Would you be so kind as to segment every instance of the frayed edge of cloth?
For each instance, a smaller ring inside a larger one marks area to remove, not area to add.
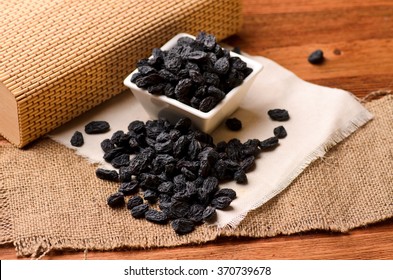
[[[337,144],[342,141],[368,122],[374,117],[367,109],[363,110],[344,126],[338,129],[333,133],[328,138],[325,143],[322,144],[314,150],[314,151],[304,158],[303,162],[296,168],[280,183],[275,191],[264,197],[257,203],[253,205],[249,211],[242,213],[234,218],[227,224],[222,227],[223,229],[232,230],[236,228],[244,219],[250,211],[260,207],[268,201],[279,194],[289,186],[293,180],[297,177],[315,160],[324,156],[328,150]]]

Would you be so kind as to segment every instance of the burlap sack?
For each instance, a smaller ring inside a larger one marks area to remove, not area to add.
[[[0,243],[14,243],[18,255],[38,257],[53,249],[110,250],[117,248],[141,248],[170,246],[211,241],[220,235],[235,236],[262,237],[296,233],[316,229],[344,232],[354,228],[393,217],[393,139],[391,135],[393,128],[393,96],[390,95],[366,104],[367,109],[376,116],[373,120],[328,152],[325,157],[312,163],[286,190],[263,206],[251,212],[235,230],[226,229],[220,232],[209,226],[200,226],[191,235],[177,236],[169,226],[156,225],[142,220],[136,220],[125,210],[112,210],[106,204],[106,197],[117,189],[117,185],[99,180],[95,176],[95,167],[63,146],[49,139],[40,140],[32,145],[26,150],[19,150],[9,144],[2,144],[0,148]]]

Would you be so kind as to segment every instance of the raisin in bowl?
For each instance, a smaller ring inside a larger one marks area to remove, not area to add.
[[[249,58],[225,49],[215,42],[215,36],[201,32],[196,37],[183,33],[177,35],[160,48],[154,49],[151,57],[140,60],[137,64],[137,68],[124,80],[124,84],[129,88],[145,110],[153,119],[162,118],[175,122],[184,116],[191,119],[194,126],[207,133],[211,132],[236,110],[245,96],[256,76],[264,68],[261,64]]]

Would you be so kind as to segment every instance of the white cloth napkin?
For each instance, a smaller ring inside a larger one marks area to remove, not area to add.
[[[352,94],[343,90],[324,87],[309,83],[302,80],[292,73],[269,59],[252,56],[265,67],[258,76],[240,107],[232,116],[242,120],[243,126],[242,131],[234,132],[230,131],[222,124],[213,134],[215,142],[237,138],[243,142],[249,139],[256,138],[263,140],[273,135],[273,129],[280,125],[284,126],[288,134],[286,138],[280,140],[279,145],[275,150],[261,153],[260,157],[256,159],[256,168],[247,174],[248,178],[248,185],[239,185],[234,182],[225,183],[219,186],[233,188],[237,194],[237,198],[232,202],[230,210],[218,210],[216,225],[220,228],[227,226],[236,227],[249,211],[262,205],[285,189],[312,161],[324,155],[328,149],[348,136],[358,128],[372,119],[372,115],[358,102]],[[127,127],[130,122],[138,119],[146,122],[149,118],[132,94],[128,93],[123,93],[76,119],[61,127],[51,134],[51,138],[68,147],[75,149],[70,144],[71,137],[76,130],[81,131],[85,138],[85,145],[76,149],[76,153],[95,163],[110,167],[102,158],[103,154],[99,144],[103,139],[108,138],[117,130],[127,131]],[[111,126],[110,132],[100,135],[88,135],[84,133],[84,125],[93,120],[104,120],[109,122]],[[272,121],[267,114],[268,109],[287,109],[290,115],[290,120],[283,122]]]

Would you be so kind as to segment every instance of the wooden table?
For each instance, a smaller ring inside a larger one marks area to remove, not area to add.
[[[224,41],[253,55],[260,55],[272,59],[292,71],[305,80],[321,85],[340,88],[353,92],[357,97],[363,97],[372,91],[393,89],[393,0],[244,0],[244,26],[238,34]],[[46,259],[131,259],[347,259],[393,259],[393,218],[381,223],[354,230],[345,234],[316,232],[262,239],[232,238],[221,238],[211,243],[195,246],[184,246],[173,248],[129,251],[101,252],[59,252],[49,254]],[[326,58],[325,64],[318,66],[307,63],[307,55],[318,48],[323,50]],[[0,247],[0,259],[16,259],[15,249],[10,245]]]

